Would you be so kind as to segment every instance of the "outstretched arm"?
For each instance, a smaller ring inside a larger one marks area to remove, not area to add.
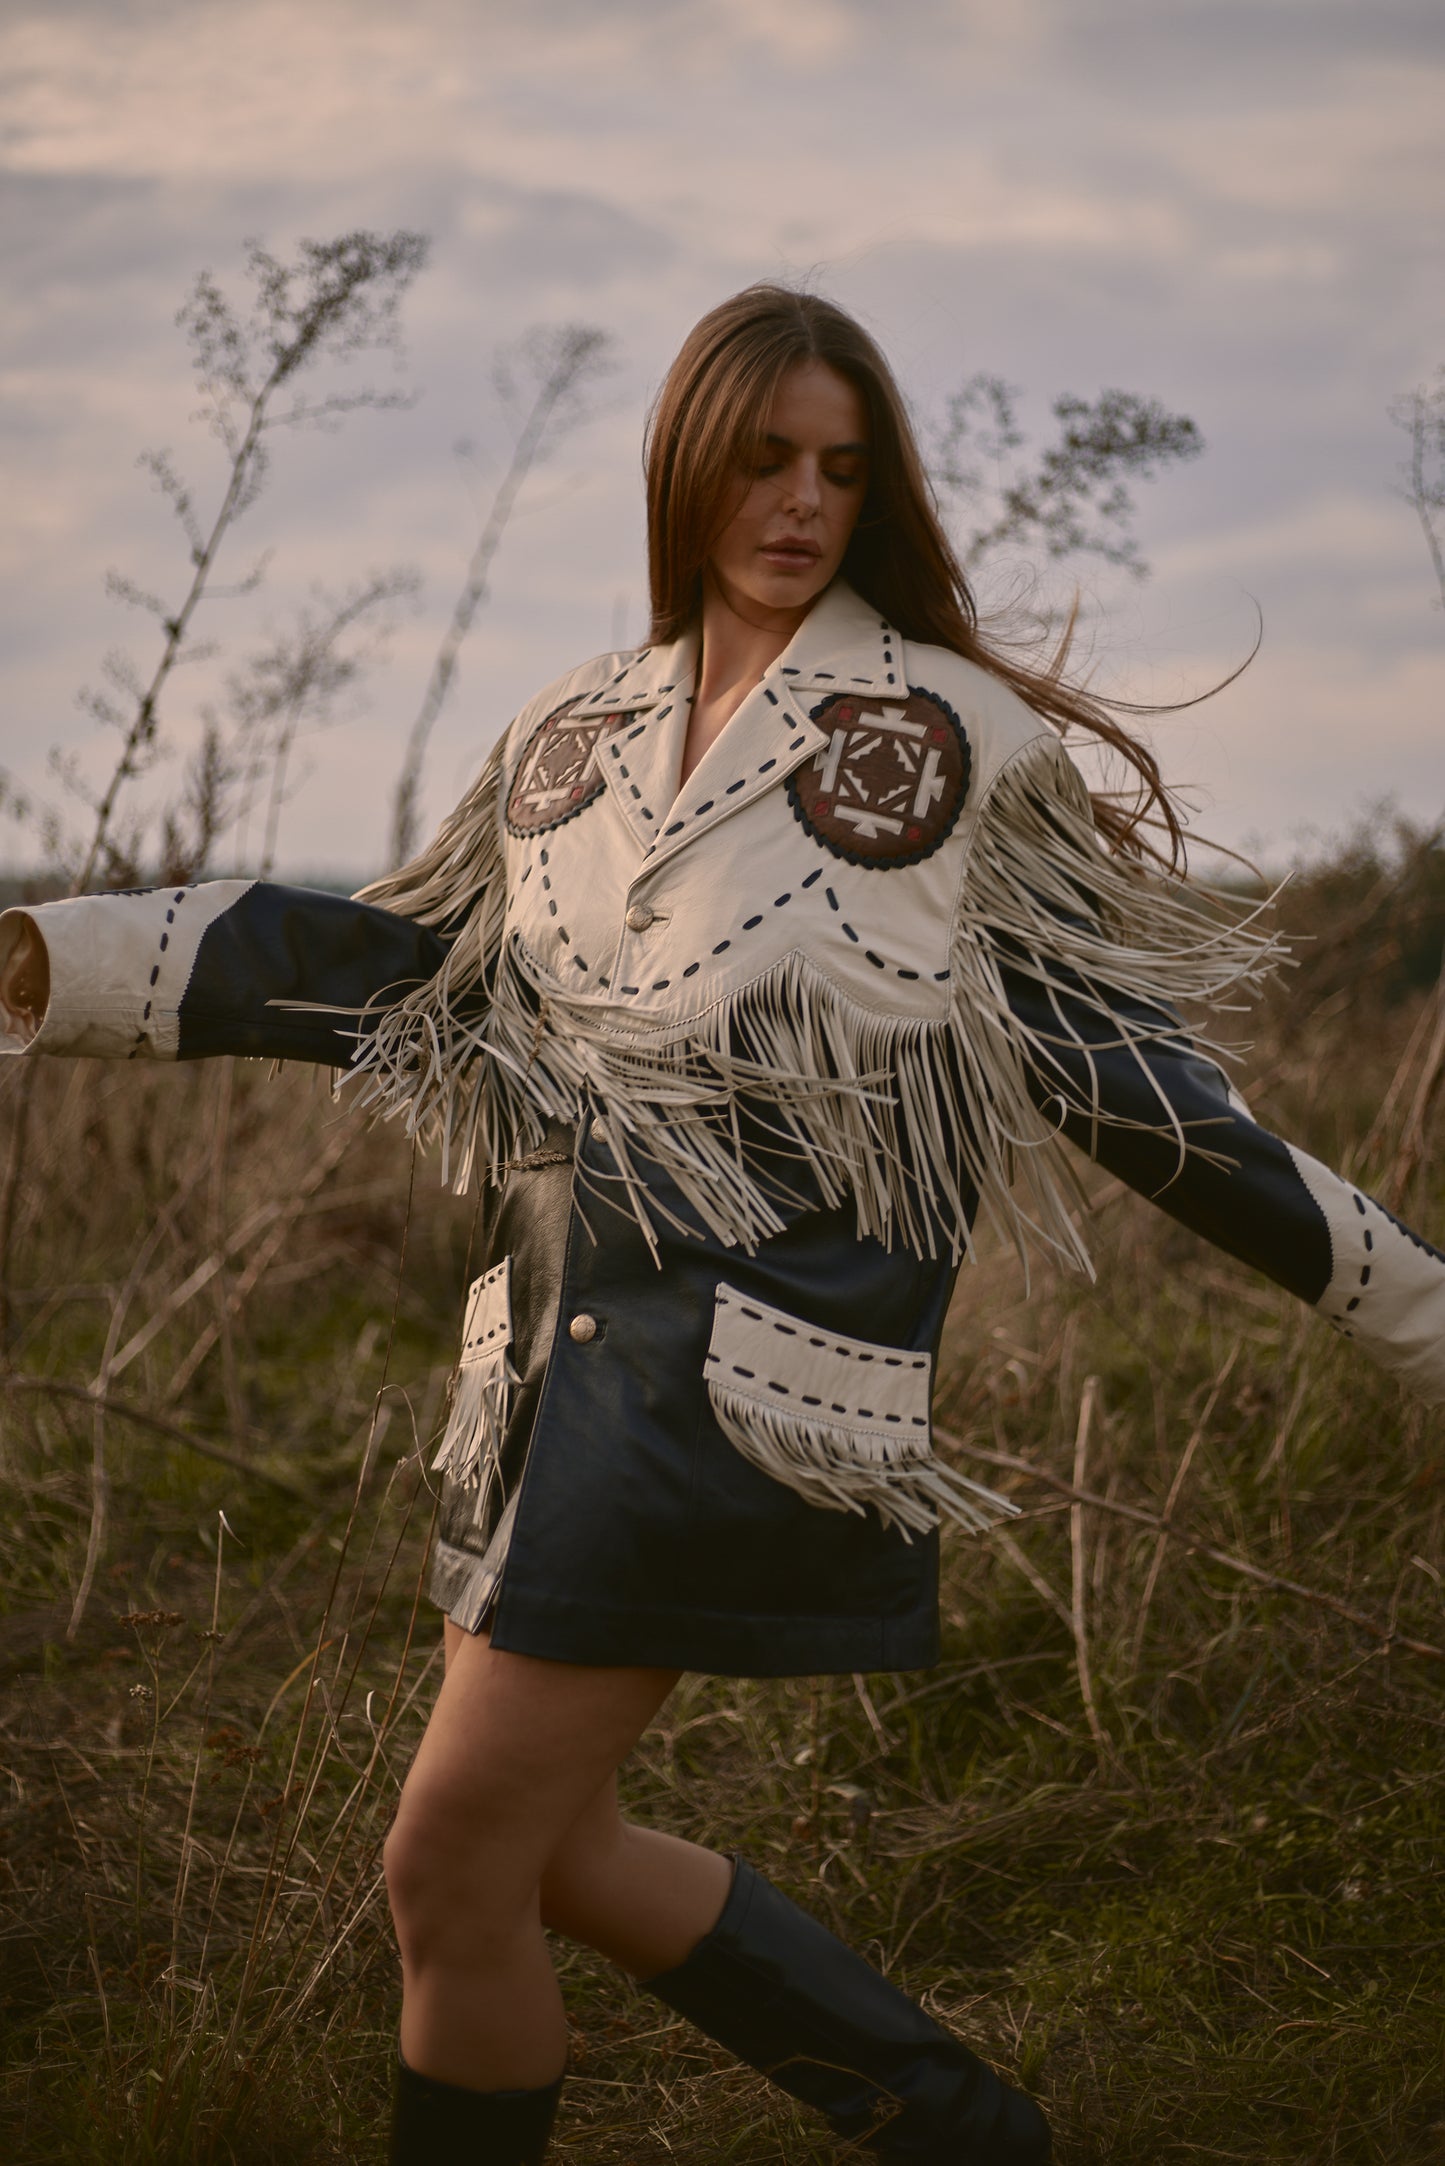
[[[1003,971],[1008,1001],[1035,1046],[1030,1085],[1037,1102],[1085,1152],[1182,1223],[1297,1294],[1429,1403],[1445,1403],[1445,1256],[1353,1184],[1257,1124],[1220,1069],[1167,1012],[1091,989],[1033,958]]]
[[[238,1053],[346,1066],[353,1056],[362,1011],[388,1005],[441,969],[451,942],[417,920],[330,893],[257,881],[231,880],[179,887],[83,897],[0,914],[0,1051],[179,1059]]]

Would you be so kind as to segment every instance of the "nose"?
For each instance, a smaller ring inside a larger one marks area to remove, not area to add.
[[[799,457],[791,462],[783,477],[782,507],[805,517],[815,515],[821,504],[821,493],[819,463],[815,458]]]

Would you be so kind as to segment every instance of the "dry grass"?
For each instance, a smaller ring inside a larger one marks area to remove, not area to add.
[[[687,1680],[628,1772],[636,1812],[756,1860],[1049,2101],[1063,2161],[1407,2162],[1445,2157],[1440,1662],[1401,1642],[1445,1647],[1445,1431],[1289,1301],[1107,1183],[1098,1183],[1095,1288],[993,1257],[960,1279],[938,1409],[962,1453],[1027,1458],[1055,1482],[1002,1473],[1028,1512],[1010,1536],[948,1548],[945,1662],[928,1675],[782,1684]],[[4,1820],[0,2152],[21,2162],[363,2161],[380,2157],[395,2010],[395,1975],[377,1879],[377,1848],[434,1680],[434,1618],[415,1598],[431,1510],[414,1447],[436,1428],[468,1257],[472,1206],[444,1196],[393,1135],[343,1130],[313,1078],[243,1067],[152,1073],[84,1065],[46,1070],[19,1192],[11,1372],[0,1397]],[[1429,1150],[1439,1058],[1440,852],[1420,849],[1391,875],[1364,849],[1320,869],[1290,907],[1325,937],[1260,1020],[1252,1069],[1260,1112],[1440,1234],[1445,1182]],[[560,1949],[577,2041],[558,2154],[607,2166],[833,2159],[818,2127],[583,1953]],[[1165,1517],[1213,1558],[1124,1513]],[[109,1412],[49,1387],[100,1388]]]

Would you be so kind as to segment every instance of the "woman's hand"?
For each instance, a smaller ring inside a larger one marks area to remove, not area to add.
[[[19,936],[0,969],[0,1008],[8,1036],[27,1042],[35,1037],[48,1006],[50,990],[49,958],[45,941],[29,918],[22,920]]]

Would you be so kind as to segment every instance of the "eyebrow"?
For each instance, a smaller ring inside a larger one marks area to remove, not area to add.
[[[822,456],[856,455],[867,456],[870,447],[864,442],[845,442],[822,447]],[[798,448],[794,440],[774,432],[768,432],[763,439],[766,444],[792,450]]]

